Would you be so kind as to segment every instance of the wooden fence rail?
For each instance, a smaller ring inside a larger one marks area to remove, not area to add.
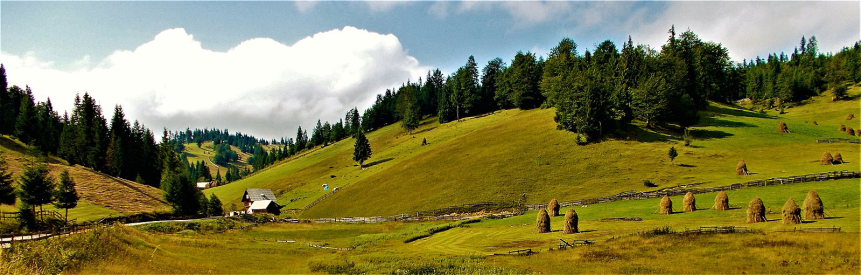
[[[855,144],[861,143],[861,139],[857,139],[837,138],[828,138],[830,139],[817,140],[817,143],[857,143]]]

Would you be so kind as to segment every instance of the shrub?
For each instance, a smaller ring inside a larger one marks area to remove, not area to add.
[[[737,164],[736,173],[738,175],[749,175],[749,173],[748,169],[744,160],[742,160]]]
[[[782,209],[783,219],[783,224],[801,224],[801,210],[793,199],[790,198],[785,204]]]
[[[716,210],[728,210],[729,208],[728,194],[724,191],[720,191],[717,195],[715,199],[715,203],[713,208]]]
[[[823,165],[832,165],[834,160],[832,156],[829,152],[825,152],[822,156],[820,162]]]
[[[847,89],[846,85],[841,85],[837,85],[836,84],[832,90],[832,101],[836,101],[846,97],[847,93]]]
[[[560,216],[559,212],[560,210],[560,206],[557,200],[558,199],[553,198],[549,203],[547,207],[550,212],[550,215],[553,217]]]
[[[685,196],[684,195],[683,203],[684,211],[687,212],[692,212],[696,210],[696,200],[694,194],[691,192],[687,192]]]
[[[565,219],[565,224],[563,233],[566,234],[580,233],[579,226],[579,217],[576,211],[572,208],[571,208],[566,212]]]
[[[670,197],[665,195],[661,200],[660,202],[660,206],[659,213],[662,214],[672,214],[673,212],[672,202],[670,198]]]
[[[657,187],[658,185],[653,182],[649,180],[644,180],[643,183],[644,186],[649,187]]]
[[[747,223],[751,223],[766,222],[767,220],[765,214],[767,212],[761,199],[757,197],[752,200],[749,205],[747,212]]]
[[[803,203],[803,215],[804,219],[809,220],[825,219],[824,212],[824,208],[823,203],[818,193],[814,190],[810,190],[807,195]]]
[[[538,233],[547,233],[551,231],[550,222],[550,217],[548,213],[545,209],[541,209],[538,213],[537,218],[537,229]]]

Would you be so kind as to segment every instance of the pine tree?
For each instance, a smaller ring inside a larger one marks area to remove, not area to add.
[[[210,216],[223,216],[223,208],[222,203],[218,197],[214,194],[211,194],[209,201],[208,208],[208,212]]]
[[[674,160],[678,155],[678,153],[675,147],[671,147],[668,152],[668,156],[671,160],[671,163],[674,164]]]
[[[34,165],[36,166],[27,167],[19,179],[19,188],[18,195],[22,202],[33,207],[38,206],[42,211],[42,205],[53,202],[53,193],[55,182],[53,178],[49,175],[47,166],[43,165]]]
[[[54,194],[54,205],[58,208],[65,209],[65,222],[68,223],[68,209],[76,207],[79,199],[79,197],[75,189],[75,183],[66,169],[60,174],[60,184]]]
[[[15,189],[13,185],[13,178],[12,174],[8,170],[7,164],[5,158],[0,151],[0,204],[6,204],[10,205],[15,204],[16,198]]]
[[[369,142],[364,133],[360,131],[356,137],[356,141],[354,147],[354,153],[353,160],[359,163],[360,168],[363,168],[363,163],[371,157],[372,151]]]
[[[402,127],[407,130],[411,135],[413,130],[418,127],[421,119],[421,111],[418,100],[418,91],[419,93],[418,86],[408,83],[400,90],[399,97],[401,98],[400,109],[402,119]]]

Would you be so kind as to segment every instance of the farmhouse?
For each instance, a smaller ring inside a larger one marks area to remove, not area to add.
[[[248,188],[244,194],[242,200],[246,209],[247,214],[269,213],[277,215],[280,214],[280,208],[282,207],[277,204],[277,199],[271,189],[264,189]]]

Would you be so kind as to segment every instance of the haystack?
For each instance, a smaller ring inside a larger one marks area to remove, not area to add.
[[[833,164],[841,164],[843,163],[843,159],[841,154],[839,152],[835,152],[835,154],[833,156]]]
[[[780,122],[779,127],[779,132],[784,133],[790,133],[790,132],[785,122]]]
[[[847,128],[846,130],[846,134],[850,135],[851,136],[855,136],[856,134],[855,130],[852,128]]]
[[[672,202],[670,198],[668,198],[670,197],[665,195],[660,202],[660,209],[659,213],[662,214],[672,214],[673,212]]]
[[[744,160],[741,160],[737,165],[736,174],[739,175],[749,175],[749,173],[748,169]]]
[[[846,126],[843,124],[841,124],[839,128],[839,131],[842,132],[846,132]]]
[[[694,195],[692,192],[688,192],[684,197],[683,201],[684,211],[687,212],[691,212],[696,210],[696,200]]]
[[[812,124],[815,125],[820,125],[816,122],[818,121],[812,121]]]
[[[834,159],[832,155],[828,152],[824,152],[822,156],[820,162],[823,165],[832,165],[834,161]]]
[[[550,215],[553,217],[560,216],[559,212],[560,210],[560,206],[557,200],[555,198],[551,200],[548,205],[547,208],[550,212]]]
[[[720,191],[715,198],[714,209],[717,210],[728,210],[729,208],[728,196],[726,192],[724,191]]]
[[[855,118],[854,114],[848,114],[847,118],[845,119],[847,120],[851,120]]]
[[[578,225],[579,221],[579,217],[576,211],[572,208],[566,212],[565,219],[565,224],[563,233],[566,234],[580,233],[579,227]]]
[[[825,219],[824,212],[824,207],[821,198],[815,190],[810,190],[808,194],[803,203],[803,215],[804,219],[809,220]]]
[[[783,224],[801,224],[801,210],[793,199],[790,198],[785,204],[782,209],[783,217]]]
[[[550,224],[550,217],[548,213],[545,209],[541,209],[538,213],[537,220],[537,229],[538,233],[546,233],[550,232],[551,229]]]
[[[761,199],[757,197],[752,200],[749,205],[747,212],[747,223],[767,222],[765,214],[767,212]]]

